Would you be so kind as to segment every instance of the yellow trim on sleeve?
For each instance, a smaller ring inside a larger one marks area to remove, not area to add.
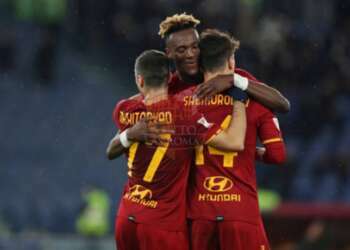
[[[211,140],[221,132],[222,132],[222,129],[219,128],[205,143],[203,144],[208,144]]]
[[[272,138],[264,141],[261,143],[265,145],[266,144],[277,142],[283,141],[282,138],[278,137],[279,138]]]

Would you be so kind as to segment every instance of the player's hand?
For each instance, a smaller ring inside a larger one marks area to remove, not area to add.
[[[264,147],[256,147],[256,153],[257,159],[262,161],[263,159],[263,157],[266,151],[266,148]]]
[[[145,142],[150,143],[156,145],[163,145],[170,142],[170,138],[168,139],[161,135],[166,134],[174,134],[174,130],[168,128],[165,124],[157,123],[152,122],[146,119],[141,119],[132,127],[128,129],[128,133],[127,135],[129,140],[141,142]]]
[[[233,76],[234,75],[231,74],[227,75],[219,75],[203,83],[198,86],[195,92],[195,96],[200,99],[202,99],[206,97],[209,98],[230,88],[233,86]]]

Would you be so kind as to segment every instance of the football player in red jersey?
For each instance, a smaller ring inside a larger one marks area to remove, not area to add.
[[[285,160],[285,148],[277,119],[272,112],[254,100],[250,99],[246,102],[247,120],[247,131],[244,151],[240,152],[230,151],[223,151],[209,145],[204,145],[196,148],[195,167],[190,179],[188,201],[189,207],[188,212],[191,228],[191,250],[224,250],[233,249],[237,250],[256,249],[269,249],[268,242],[265,235],[259,210],[255,168],[256,142],[258,136],[267,151],[261,156],[266,163],[282,164]],[[234,59],[232,52],[232,45],[238,42],[228,35],[217,30],[207,30],[202,32],[200,45],[201,53],[201,65],[204,71],[205,81],[233,69],[227,62]],[[232,105],[218,102],[212,102],[205,111],[207,120],[212,123],[222,124],[223,128],[227,125],[232,109]],[[239,71],[239,75],[255,80],[251,75],[243,71]],[[220,94],[211,98],[219,100]]]
[[[167,18],[160,23],[159,35],[165,40],[165,50],[167,54],[174,62],[176,70],[169,84],[169,92],[175,93],[193,85],[203,82],[203,73],[200,69],[198,60],[200,55],[199,40],[199,35],[196,26],[201,22],[191,15],[184,14],[176,14]],[[256,82],[250,79],[243,84],[240,79],[233,79],[231,74],[222,74],[217,76],[198,87],[197,94],[198,98],[205,97],[209,97],[230,88],[232,84],[240,88],[245,91],[256,100],[272,110],[282,112],[288,112],[290,107],[288,100],[282,96],[279,91],[264,84]]]
[[[219,75],[208,81],[199,85],[203,80],[203,72],[200,71],[199,62],[200,49],[199,48],[199,35],[196,26],[201,22],[191,15],[184,14],[176,14],[167,18],[160,23],[159,35],[165,40],[165,49],[169,58],[173,60],[177,71],[173,73],[169,82],[169,93],[174,94],[192,86],[198,86],[196,94],[199,98],[208,97],[230,88],[233,84],[246,92],[255,100],[274,111],[285,113],[289,111],[290,107],[289,101],[277,90],[262,83],[253,78],[247,77],[244,70],[239,69],[235,69],[234,79],[231,74]],[[129,131],[127,138],[132,141],[160,141],[161,128],[149,128],[142,120],[140,124],[136,124],[133,129]],[[125,149],[118,140],[115,140],[114,154],[109,155],[110,159],[115,158],[122,153]],[[141,98],[137,94],[134,98]]]
[[[194,105],[185,102],[184,99],[192,99],[195,88],[190,89],[179,95],[169,96],[167,82],[169,74],[168,59],[164,53],[153,50],[142,53],[137,59],[135,65],[136,83],[144,98],[123,100],[118,103],[114,112],[114,120],[121,132],[118,139],[129,149],[125,152],[128,160],[128,181],[125,186],[116,221],[116,242],[119,250],[175,249],[184,250],[189,248],[186,218],[186,196],[189,170],[193,157],[193,146],[199,143],[210,145],[228,150],[243,150],[246,127],[245,106],[247,95],[242,91],[236,88],[231,88],[228,93],[229,97],[222,101],[229,102],[233,108],[231,114],[234,118],[225,130],[221,129],[218,125],[207,122],[205,115]],[[160,122],[167,125],[168,129],[163,129],[165,142],[156,147],[151,144],[135,142],[128,146],[124,137],[128,128],[144,118],[156,122]],[[113,139],[107,152],[112,154],[113,148]],[[170,127],[175,133],[170,133]]]
[[[194,86],[203,79],[199,71],[198,63],[196,64],[195,59],[198,60],[199,54],[198,44],[199,40],[198,33],[195,28],[199,21],[190,16],[182,14],[180,15],[175,15],[166,19],[161,25],[160,35],[164,37],[166,41],[166,46],[167,54],[174,60],[177,70],[171,79],[169,92],[175,93],[190,86]],[[255,78],[245,71],[239,69],[235,69],[235,73],[234,84],[242,89],[246,89],[247,93],[260,102],[273,110],[278,111],[285,112],[289,110],[289,103],[278,91],[263,84],[257,83]],[[125,139],[135,141],[157,141],[161,140],[160,135],[162,130],[158,128],[150,128],[144,121],[140,121],[130,129]],[[218,93],[232,85],[231,75],[218,76],[199,86],[197,94],[199,97],[208,96]],[[115,158],[126,149],[120,142],[118,135],[113,142],[113,152],[107,156],[111,159]],[[265,156],[261,157],[273,163],[273,157],[268,149]],[[236,79],[237,74],[241,75],[243,78]]]

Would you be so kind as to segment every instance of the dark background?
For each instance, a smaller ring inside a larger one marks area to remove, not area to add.
[[[249,71],[259,79],[279,89],[291,101],[292,109],[287,115],[278,115],[288,150],[288,161],[283,167],[271,166],[258,166],[259,186],[277,193],[284,202],[323,202],[337,204],[350,203],[350,111],[350,2],[337,0],[274,1],[270,0],[212,0],[198,1],[180,0],[174,1],[94,0],[0,0],[0,220],[14,233],[32,230],[66,233],[74,231],[75,220],[83,204],[81,194],[87,187],[100,187],[108,192],[113,205],[110,217],[112,222],[126,174],[126,163],[123,158],[109,163],[105,156],[105,148],[116,130],[111,118],[112,111],[117,101],[136,93],[133,75],[133,63],[136,56],[145,49],[163,49],[163,43],[158,34],[158,25],[166,16],[186,11],[201,20],[199,30],[215,27],[231,33],[242,42],[236,57],[238,66]]]

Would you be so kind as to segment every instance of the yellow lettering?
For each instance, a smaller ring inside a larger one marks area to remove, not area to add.
[[[140,120],[145,118],[146,116],[147,115],[143,112],[141,112],[140,116]]]
[[[132,172],[133,162],[135,158],[136,153],[139,143],[137,142],[135,143],[134,143],[130,146],[129,150],[128,159],[128,164],[127,162],[128,168],[128,176],[132,177]]]
[[[229,194],[225,194],[224,197],[224,201],[231,201],[232,199],[231,200],[231,195]]]
[[[239,202],[241,201],[241,197],[240,194],[198,194],[198,201],[209,202],[207,201],[214,202]]]
[[[219,150],[211,146],[208,146],[208,150],[210,154],[215,155],[222,155],[223,157],[223,167],[232,168],[234,165],[234,160],[238,153],[234,152],[230,152]]]
[[[215,105],[217,102],[217,95],[213,96],[210,100],[210,104],[212,105]]]
[[[153,180],[155,173],[160,165],[160,163],[163,158],[164,157],[169,145],[169,143],[167,143],[163,146],[159,146],[157,147],[155,152],[150,163],[144,176],[143,180],[147,182],[151,182]],[[161,136],[166,139],[170,139],[171,135],[169,134],[165,134]]]
[[[168,124],[172,124],[172,113],[168,111],[167,114],[167,122]]]
[[[225,94],[224,99],[224,105],[230,105],[232,100],[233,99],[229,96],[226,96]]]
[[[220,195],[217,195],[217,201],[223,201],[224,200],[224,196],[222,194],[218,194]]]
[[[199,194],[198,199],[200,201],[205,201],[206,199],[205,198],[205,194]]]
[[[184,105],[187,106],[188,106],[189,99],[188,101],[189,97],[190,96],[185,96],[183,100],[184,101]]]
[[[204,165],[204,156],[203,152],[204,148],[203,145],[200,145],[195,147],[195,161],[196,165]]]
[[[234,160],[238,153],[234,152],[225,151],[219,150],[213,147],[208,145],[207,148],[208,148],[208,152],[213,155],[222,155],[223,157],[223,167],[232,168],[234,165]],[[204,156],[203,149],[204,151],[203,145],[202,145],[195,147],[195,161],[196,165],[204,165]],[[232,116],[228,115],[221,124],[221,129],[226,129],[229,125],[232,118]]]
[[[223,95],[218,95],[218,103],[216,104],[221,105],[223,105],[223,101],[224,97]]]
[[[139,119],[140,112],[135,112],[134,115],[134,123],[136,123]]]

